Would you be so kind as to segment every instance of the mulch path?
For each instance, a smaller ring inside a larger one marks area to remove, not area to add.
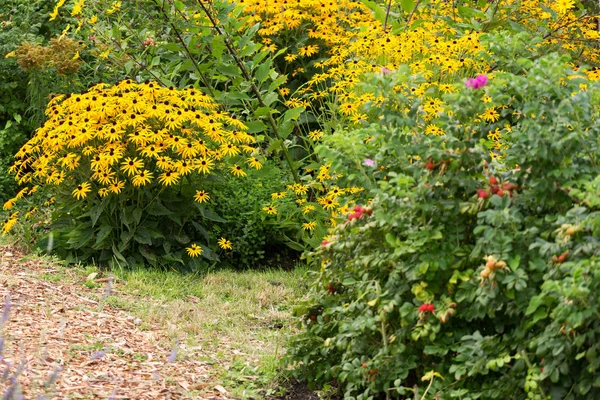
[[[23,256],[18,250],[9,246],[0,246],[0,304],[4,304],[0,316],[4,322],[0,340],[0,386],[3,394],[18,382],[26,399],[38,399],[42,393],[47,399],[227,399],[227,394],[223,388],[210,381],[210,364],[193,360],[178,360],[176,346],[171,348],[160,344],[168,342],[160,326],[142,330],[138,320],[124,311],[101,304],[89,296],[91,292],[98,301],[106,289],[86,289],[81,282],[69,279],[53,282],[39,278],[44,274],[55,274],[59,271],[50,264],[35,260],[20,260]],[[45,389],[44,384],[52,380],[53,373],[57,381]]]

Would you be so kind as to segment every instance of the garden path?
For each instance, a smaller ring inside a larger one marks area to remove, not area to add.
[[[0,380],[3,370],[10,369],[10,376],[2,381],[2,392],[10,389],[12,375],[19,383],[26,399],[32,399],[44,393],[46,399],[69,399],[80,398],[91,399],[227,399],[225,389],[210,382],[210,363],[189,359],[177,360],[176,348],[164,348],[164,330],[159,326],[142,326],[139,320],[105,303],[108,294],[119,296],[108,278],[95,279],[102,286],[91,290],[82,290],[86,281],[74,276],[63,279],[55,268],[42,260],[34,258],[24,258],[22,253],[12,247],[2,246],[0,250],[0,300],[4,303],[2,336],[5,340],[4,350],[0,339]],[[45,388],[54,373],[57,377],[56,382]],[[20,365],[24,365],[21,374],[14,375]]]

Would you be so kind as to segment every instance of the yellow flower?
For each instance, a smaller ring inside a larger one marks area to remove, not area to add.
[[[77,186],[77,188],[72,191],[72,195],[78,200],[85,198],[87,195],[91,190],[90,184],[87,182],[85,182]]]
[[[143,186],[151,182],[152,177],[153,179],[153,175],[149,170],[146,170],[142,171],[133,177],[132,182],[134,186]]]
[[[302,210],[303,214],[307,214],[315,210],[315,207],[312,205],[305,205]]]
[[[266,206],[262,208],[262,210],[267,212],[267,214],[272,215],[276,215],[277,213],[277,211],[275,207],[271,205],[270,206]]]
[[[128,176],[131,176],[137,174],[139,170],[143,168],[144,164],[143,161],[136,158],[127,157],[123,163],[121,165],[121,171],[125,172]]]
[[[217,243],[218,243],[219,247],[225,250],[231,250],[232,248],[232,242],[224,238],[220,238]]]
[[[291,54],[288,54],[284,57],[285,61],[289,63],[292,62],[298,58],[299,57],[295,54],[289,53]]]
[[[248,165],[252,168],[259,170],[262,168],[262,164],[258,158],[254,157],[251,157],[247,159]]]
[[[206,191],[203,191],[197,190],[195,196],[194,195],[194,200],[199,203],[203,203],[211,199],[209,195]]]
[[[79,14],[81,14],[83,8],[85,4],[85,0],[76,0],[73,6],[72,13],[71,11],[71,16],[75,16]]]
[[[305,46],[298,49],[298,54],[301,56],[307,56],[309,57],[314,54],[318,53],[319,49],[319,45],[308,45],[310,46]]]
[[[159,183],[160,183],[165,186],[169,186],[175,184],[179,181],[180,175],[176,172],[171,171],[167,171],[159,175]]]
[[[566,14],[569,10],[575,6],[575,1],[573,0],[557,0],[550,6],[554,9],[560,14]]]
[[[311,140],[316,141],[320,139],[323,135],[323,132],[320,130],[314,130],[310,132],[309,133],[308,135]]]
[[[481,116],[479,117],[488,122],[494,122],[498,120],[499,119],[499,115],[497,111],[496,111],[494,107],[492,107],[487,109],[484,113],[480,115]]]
[[[213,165],[213,161],[208,158],[204,157],[197,162],[197,167],[198,171],[204,174],[209,174]]]
[[[302,228],[303,230],[312,231],[315,229],[317,224],[316,221],[311,221],[313,222],[304,223],[302,224]]]
[[[236,164],[234,166],[230,167],[230,169],[233,175],[237,177],[242,177],[247,175],[247,174],[241,167]]]
[[[12,198],[5,202],[3,208],[4,210],[8,210],[12,209],[17,200],[16,198]]]
[[[288,192],[276,192],[271,194],[272,199],[280,199],[286,197],[287,193]]]
[[[202,248],[195,243],[188,247],[187,246],[186,250],[189,256],[192,257],[197,257],[202,254],[203,250]]]

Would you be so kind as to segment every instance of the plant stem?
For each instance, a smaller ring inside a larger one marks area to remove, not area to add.
[[[170,25],[186,53],[191,62],[192,62],[200,77],[200,78],[212,97],[214,98],[215,94],[210,82],[203,72],[201,71],[199,66],[182,37],[180,33],[174,24],[170,19],[168,14],[165,11],[163,7],[158,4],[157,0],[153,0],[154,4],[159,8],[164,17],[166,22]]]
[[[217,22],[201,0],[196,0],[208,18],[218,34],[224,37],[224,43],[229,52],[246,80],[250,85],[251,90],[256,97],[261,107],[269,108],[264,102],[263,98],[258,88],[255,84],[250,74],[238,56],[237,53],[231,44],[226,34],[219,26]],[[295,182],[300,184],[300,180],[288,150],[285,146],[275,120],[270,112],[268,114],[268,121],[277,139],[282,140],[281,146],[280,147],[284,155],[286,161],[289,166]]]
[[[391,0],[389,0],[387,6],[386,12],[383,29],[384,33],[387,33],[387,25],[390,12],[391,6]]]

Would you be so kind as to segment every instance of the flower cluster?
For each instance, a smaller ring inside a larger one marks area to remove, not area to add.
[[[219,110],[213,100],[199,90],[191,88],[180,90],[162,87],[153,82],[137,83],[129,79],[113,86],[98,84],[82,94],[54,97],[46,111],[48,119],[31,140],[24,145],[15,156],[16,160],[11,169],[20,184],[71,186],[72,196],[79,201],[93,193],[101,198],[143,188],[166,188],[176,185],[187,176],[203,177],[215,173],[226,173],[238,177],[246,176],[245,168],[261,169],[262,165],[255,148],[250,145],[256,140],[248,133],[243,122]],[[207,191],[197,190],[195,200],[200,203],[210,200]],[[11,208],[19,198],[8,200],[4,208]]]
[[[483,87],[487,84],[488,80],[487,76],[485,75],[479,75],[475,78],[469,78],[465,84],[468,87],[475,89],[479,89]]]

